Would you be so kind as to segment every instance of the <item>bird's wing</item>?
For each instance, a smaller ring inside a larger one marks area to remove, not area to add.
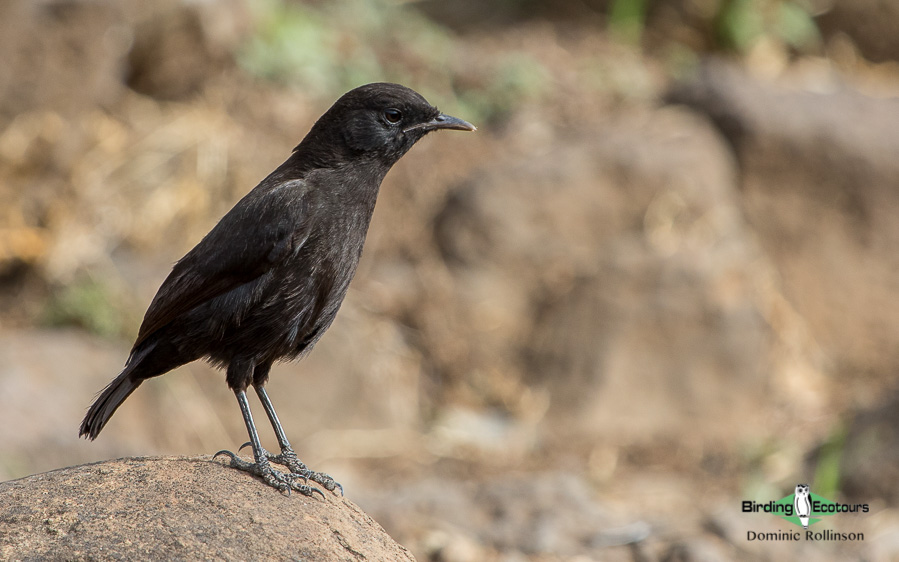
[[[307,240],[311,231],[309,207],[312,203],[311,190],[303,180],[291,180],[269,187],[264,183],[249,193],[189,252],[177,263],[158,291],[146,313],[134,345],[135,348],[155,332],[198,305],[234,289],[257,278],[300,248]]]

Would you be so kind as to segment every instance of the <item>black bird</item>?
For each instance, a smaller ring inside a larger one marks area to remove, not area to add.
[[[80,426],[80,435],[94,440],[119,406],[145,380],[200,358],[226,370],[226,382],[236,395],[248,431],[255,462],[247,462],[228,450],[218,453],[230,456],[232,467],[254,474],[283,492],[298,491],[306,495],[321,491],[304,483],[310,479],[332,492],[340,486],[326,474],[313,472],[300,462],[288,441],[264,387],[274,361],[296,359],[309,351],[332,323],[356,271],[382,179],[390,169],[419,139],[435,129],[475,130],[473,124],[441,113],[416,92],[398,84],[378,83],[358,87],[342,96],[316,123],[286,161],[240,200],[192,250],[176,263],[149,306],[123,371],[99,394]],[[277,436],[281,451],[277,456],[262,449],[245,393],[248,386],[253,386]],[[273,470],[269,461],[288,467],[290,473]]]

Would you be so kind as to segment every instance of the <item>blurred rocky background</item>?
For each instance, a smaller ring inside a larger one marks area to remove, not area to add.
[[[222,373],[196,363],[141,386],[93,444],[76,439],[78,423],[95,394],[120,370],[147,305],[172,265],[244,194],[286,157],[317,117],[346,89],[384,79],[413,87],[442,109],[478,124],[476,135],[433,135],[407,155],[385,180],[360,269],[336,323],[309,358],[275,367],[269,389],[301,459],[341,480],[351,497],[422,561],[662,560],[895,559],[899,556],[899,251],[899,0],[613,0],[479,1],[4,0],[0,13],[0,480],[116,456],[209,453],[246,442],[245,428]],[[834,516],[811,529],[865,533],[861,542],[748,542],[747,533],[799,529],[771,515],[740,513],[741,500],[765,502],[791,494],[798,481],[835,502],[871,504],[869,514]]]

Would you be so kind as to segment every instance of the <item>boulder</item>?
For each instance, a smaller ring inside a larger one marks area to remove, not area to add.
[[[194,559],[355,561],[364,560],[415,560],[409,552],[390,538],[376,522],[347,499],[325,492],[324,498],[282,494],[249,475],[229,468],[223,461],[205,457],[149,457],[120,459],[60,469],[0,484],[0,558],[7,560],[109,560],[113,559],[174,560]]]

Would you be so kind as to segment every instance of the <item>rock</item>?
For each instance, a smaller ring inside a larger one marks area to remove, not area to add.
[[[134,41],[128,56],[127,84],[136,91],[162,100],[180,100],[198,94],[206,83],[224,70],[233,66],[232,54],[246,37],[250,26],[245,23],[251,20],[248,5],[238,1],[226,1],[213,4],[161,2],[146,10],[149,17],[139,18],[134,27]]]
[[[547,417],[557,428],[631,442],[649,435],[693,435],[697,423],[703,426],[702,450],[717,436],[731,444],[734,435],[757,430],[758,406],[785,369],[779,343],[766,318],[778,295],[774,270],[741,215],[735,163],[724,142],[708,122],[678,107],[623,112],[535,148],[518,149],[511,134],[510,147],[490,168],[476,172],[451,189],[434,220],[434,239],[448,273],[445,285],[432,282],[411,317],[425,348],[443,353],[429,356],[450,379],[469,379],[471,387],[501,394],[498,403],[521,405],[517,413],[526,417],[545,403],[528,396],[548,395]],[[510,382],[519,375],[524,384]]]
[[[7,560],[212,559],[248,560],[252,559],[338,561],[380,560],[415,560],[409,552],[390,538],[378,524],[349,500],[325,492],[325,498],[283,495],[250,476],[227,467],[223,462],[206,457],[147,457],[122,459],[61,469],[0,484],[0,558]]]
[[[841,489],[852,502],[863,503],[877,499],[884,500],[894,505],[899,502],[899,492],[896,485],[899,480],[899,398],[893,393],[879,407],[859,413],[849,424],[845,440],[841,445],[840,463]]]
[[[877,62],[895,61],[899,55],[899,2],[887,0],[837,0],[830,2],[829,8],[819,15],[816,20],[824,36],[828,38],[847,35],[865,58]]]
[[[594,499],[589,483],[578,475],[560,471],[539,473],[507,474],[478,481],[471,479],[430,478],[405,482],[401,488],[387,492],[380,490],[362,494],[358,499],[371,513],[383,515],[383,524],[396,534],[410,537],[409,547],[422,558],[441,560],[491,560],[489,553],[519,553],[530,556],[551,554],[564,557],[591,556],[606,560],[618,548],[645,540],[652,530],[646,522],[629,520],[611,512],[600,502]]]
[[[899,255],[894,251],[899,240],[899,190],[899,161],[896,156],[899,104],[896,99],[875,99],[850,88],[840,76],[832,76],[829,84],[815,83],[810,90],[756,79],[729,65],[715,62],[706,64],[693,80],[677,89],[670,98],[708,115],[731,143],[741,167],[743,209],[767,254],[772,258],[783,281],[785,296],[807,324],[807,329],[844,376],[854,372],[867,377],[876,372],[889,381],[899,365],[896,335],[899,331],[899,303],[894,296],[899,277]],[[864,401],[876,402],[880,391],[865,378],[864,388],[857,388]]]
[[[734,548],[729,548],[713,538],[709,537],[702,537],[673,544],[662,557],[663,562],[710,562],[718,560],[733,559],[736,553]]]
[[[115,4],[70,2],[35,3],[24,0],[11,0],[0,5],[0,50],[5,61],[0,71],[0,123],[7,127],[8,120],[42,107],[52,107],[55,112],[69,116],[96,106],[114,102],[123,93],[119,77],[128,49],[128,30],[122,26],[122,13]]]

